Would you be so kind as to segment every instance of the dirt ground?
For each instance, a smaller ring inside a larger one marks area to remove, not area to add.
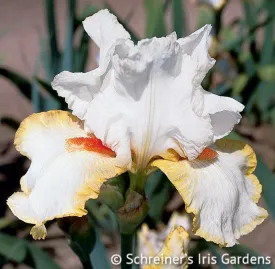
[[[39,56],[39,39],[47,34],[44,26],[43,0],[0,0],[0,63],[23,74],[28,77],[33,75],[36,61]],[[28,101],[19,93],[13,85],[0,77],[0,117],[4,116],[10,116],[20,121],[27,116],[32,113],[32,107]],[[263,224],[258,227],[250,234],[242,238],[241,242],[246,244],[264,255],[272,256],[275,262],[275,250],[274,246],[275,232],[275,224],[268,218]],[[131,27],[141,36],[144,36],[144,12],[142,4],[143,0],[109,0],[110,5],[124,18],[134,9],[133,17],[130,22]],[[68,269],[82,268],[79,261],[66,244],[64,239],[55,242],[58,247],[58,255],[57,260],[62,267]],[[58,29],[60,34],[59,41],[64,40],[65,30],[66,0],[57,0],[57,7]],[[224,15],[224,22],[231,21],[232,18],[241,16],[239,5],[239,0],[232,0]],[[185,1],[189,25],[189,31],[194,30],[197,14],[195,4],[186,0]],[[14,133],[8,129],[0,125],[0,146],[13,138]],[[79,9],[92,1],[79,0]],[[10,155],[5,158],[0,160],[0,163],[8,162],[9,158],[16,153],[13,151]],[[97,0],[93,0],[92,3],[102,5],[103,1]],[[88,67],[94,66],[92,58]],[[260,147],[259,151],[266,151]],[[57,227],[53,232],[58,232]]]

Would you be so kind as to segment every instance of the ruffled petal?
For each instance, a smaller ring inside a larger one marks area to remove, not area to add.
[[[91,101],[98,92],[99,92],[104,80],[106,79],[105,69],[101,70],[102,69],[98,68],[94,70],[86,73],[72,73],[68,71],[64,71],[56,76],[51,84],[53,89],[57,91],[58,95],[64,98],[69,107],[72,111],[79,119],[83,119]]]
[[[122,169],[115,166],[115,154],[101,143],[101,141],[89,135],[84,132],[82,122],[68,112],[58,111],[51,111],[34,114],[29,117],[22,122],[19,129],[16,134],[15,141],[16,148],[23,154],[29,157],[32,161],[31,165],[28,171],[21,181],[22,191],[14,194],[9,198],[7,202],[13,213],[20,219],[28,223],[36,224],[31,233],[36,239],[45,238],[45,230],[43,225],[46,221],[67,216],[81,216],[86,214],[85,203],[90,198],[96,199],[98,195],[100,187],[106,180],[123,172]]]
[[[213,143],[216,139],[228,133],[239,119],[239,113],[243,106],[236,101],[211,94],[215,100],[222,99],[223,108],[217,105],[215,110],[207,98],[208,94],[201,89],[200,83],[209,69],[214,64],[214,60],[209,57],[207,50],[207,40],[211,27],[206,26],[188,38],[177,41],[176,35],[172,34],[164,38],[156,38],[143,40],[130,50],[127,56],[114,55],[112,60],[113,66],[113,73],[111,77],[109,86],[92,101],[84,119],[87,130],[91,130],[117,153],[118,165],[124,166],[131,163],[131,148],[135,152],[137,167],[144,168],[152,157],[160,154],[170,148],[175,150],[182,156],[186,156],[190,159],[196,158],[205,147]],[[238,118],[235,123],[231,121],[227,124],[211,117],[218,111],[236,111]],[[96,122],[95,118],[100,114],[102,119]]]
[[[235,124],[238,124],[241,119],[241,115],[240,112],[243,111],[244,107],[242,104],[231,98],[227,97],[222,97],[211,93],[206,91],[201,88],[201,92],[203,97],[204,103],[204,108],[202,112],[202,116],[210,115],[211,123],[213,129],[214,137],[213,142],[229,134],[232,130]]]
[[[196,89],[193,99],[193,110],[199,115],[203,117],[210,117],[213,131],[213,142],[229,134],[233,128],[235,124],[239,123],[241,117],[240,113],[245,108],[242,104],[231,98],[219,96],[206,91],[200,85],[205,76],[209,70],[215,64],[215,60],[209,56],[209,38],[211,30],[211,25],[206,25],[189,36],[178,40],[182,50],[182,52],[188,54],[197,64],[198,72],[194,79],[194,86]]]
[[[20,126],[16,133],[14,143],[17,150],[22,154],[32,160],[30,167],[25,176],[22,177],[21,184],[22,189],[27,193],[31,191],[36,181],[40,176],[40,174],[45,168],[54,158],[63,153],[65,149],[66,139],[73,137],[87,137],[87,135],[84,131],[82,122],[78,119],[67,112],[59,111],[49,111],[51,112],[33,114],[25,119],[20,125]]]
[[[268,216],[267,211],[256,205],[260,197],[261,190],[261,186],[257,178],[252,174],[256,165],[256,157],[251,147],[239,141],[223,140],[219,140],[212,148],[219,154],[215,159],[203,160],[196,159],[192,161],[184,160],[177,162],[173,162],[165,160],[156,160],[151,164],[161,169],[171,181],[180,193],[186,205],[186,211],[190,213],[194,213],[195,217],[193,221],[195,233],[209,241],[212,241],[223,246],[232,246],[237,243],[237,239],[242,235],[250,232]]]
[[[130,35],[123,27],[118,21],[117,18],[106,9],[100,11],[94,15],[87,18],[83,21],[83,25],[85,30],[91,38],[97,45],[100,49],[100,55],[99,66],[104,65],[104,60],[105,62],[106,57],[109,58],[110,50],[113,46],[113,52],[115,48],[114,46],[120,41],[130,40]]]
[[[143,265],[143,269],[163,269],[167,268],[172,269],[182,269],[188,267],[187,263],[188,259],[187,255],[188,249],[189,240],[189,236],[182,226],[178,226],[171,230],[165,241],[161,250],[157,255],[153,256],[148,256],[148,258],[151,258],[151,263],[144,266]],[[150,243],[149,241],[143,241],[142,240],[143,244]],[[143,240],[141,235],[139,238]]]
[[[137,169],[144,169],[152,158],[165,152],[169,149],[173,149],[182,157],[186,156],[191,160],[196,158],[203,150],[217,139],[227,134],[240,119],[240,112],[244,106],[231,99],[215,96],[204,92],[200,85],[207,72],[215,62],[208,54],[208,38],[212,27],[208,25],[188,37],[178,40],[175,33],[162,38],[143,39],[136,46],[129,39],[129,35],[113,16],[108,11],[104,10],[85,20],[84,25],[85,29],[100,47],[101,51],[99,69],[86,74],[74,74],[62,73],[54,79],[53,86],[66,100],[75,115],[84,120],[85,124],[85,130],[93,133],[109,147],[116,152],[117,166],[132,168],[133,154]],[[100,77],[100,80],[94,80],[89,84],[88,74],[92,77]],[[104,70],[104,76],[93,74],[97,72],[103,74],[100,70]],[[225,117],[226,120],[220,121],[220,117]],[[75,79],[69,78],[73,75]]]
[[[169,148],[175,149],[182,155],[186,155],[191,158],[195,158],[203,149],[206,145],[211,143],[213,137],[210,117],[199,117],[192,108],[193,88],[192,79],[197,72],[197,63],[188,55],[182,55],[179,44],[175,41],[177,35],[173,34],[164,38],[155,38],[141,41],[129,53],[127,57],[114,56],[112,61],[114,70],[110,80],[110,85],[92,101],[89,109],[84,118],[86,129],[92,131],[117,153],[118,165],[125,166],[131,164],[131,149],[135,152],[137,167],[144,168],[152,157],[160,154]],[[101,115],[101,121],[95,121],[96,115]],[[186,126],[193,126],[187,129]]]
[[[120,50],[122,54],[125,47],[119,45],[128,39],[130,43],[130,34],[118,23],[117,19],[114,15],[110,14],[108,10],[101,10],[93,16],[86,18],[83,22],[84,29],[100,48],[100,56],[99,67],[92,71],[85,73],[73,73],[66,71],[62,72],[55,77],[52,83],[53,90],[56,90],[59,96],[64,97],[69,107],[78,118],[83,119],[84,116],[89,106],[89,104],[96,94],[104,89],[104,85],[108,83],[108,69],[111,58],[116,48]]]
[[[210,45],[210,35],[212,27],[211,25],[206,25],[185,38],[181,38],[177,41],[180,45],[183,54],[187,54],[197,63],[197,67],[198,71],[195,78],[195,83],[200,84],[207,73],[211,69],[215,63],[214,59],[210,57],[209,53],[208,53]]]

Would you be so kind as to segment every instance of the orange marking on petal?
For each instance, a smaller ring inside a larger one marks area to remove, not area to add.
[[[209,148],[205,148],[200,155],[199,155],[197,159],[200,160],[208,160],[215,159],[218,155],[219,154],[215,151]]]
[[[116,153],[112,150],[103,144],[101,140],[95,137],[78,137],[74,138],[71,138],[66,140],[66,149],[68,152],[83,151],[90,151],[99,153],[115,157]]]

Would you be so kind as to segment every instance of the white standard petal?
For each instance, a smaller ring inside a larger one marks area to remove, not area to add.
[[[227,134],[239,120],[239,113],[243,106],[230,98],[224,98],[209,94],[216,99],[220,98],[225,106],[212,107],[207,98],[208,94],[202,90],[200,84],[207,72],[214,65],[214,60],[210,58],[207,52],[207,38],[211,28],[207,26],[188,38],[177,41],[176,35],[172,34],[163,38],[156,38],[143,40],[130,50],[128,56],[114,55],[112,61],[112,67],[109,85],[92,101],[84,118],[86,130],[91,130],[117,153],[118,165],[124,166],[131,163],[131,155],[133,150],[138,168],[144,168],[153,156],[159,155],[170,148],[174,149],[182,156],[186,156],[190,159],[196,158],[204,148],[211,144],[218,138]],[[213,116],[219,111],[236,115],[233,121],[229,116],[225,121],[221,121]],[[100,120],[95,119],[100,115]]]
[[[123,46],[118,46],[126,40],[130,41],[130,35],[118,22],[114,15],[110,14],[108,10],[101,10],[93,16],[86,18],[83,24],[85,30],[100,48],[100,56],[99,67],[92,71],[85,73],[73,73],[66,71],[62,72],[55,77],[52,83],[53,90],[56,90],[59,96],[64,97],[70,108],[74,114],[82,120],[87,110],[90,102],[98,92],[103,90],[106,83],[108,84],[108,69],[111,58],[116,48],[123,53],[123,49],[127,49]]]
[[[17,192],[10,197],[7,202],[13,213],[20,219],[28,223],[36,224],[31,233],[32,233],[35,239],[45,238],[46,233],[44,223],[49,220],[69,216],[81,216],[86,214],[85,203],[89,198],[97,198],[100,187],[106,180],[123,172],[123,171],[115,166],[115,153],[103,145],[100,140],[92,136],[87,135],[84,131],[82,122],[74,116],[67,112],[59,111],[52,111],[33,114],[22,122],[19,129],[16,134],[15,143],[17,149],[23,154],[29,157],[32,162],[27,174],[21,178],[21,184],[22,192]]]
[[[136,164],[137,169],[144,169],[152,158],[165,152],[169,149],[173,149],[183,156],[194,159],[208,146],[231,131],[233,127],[240,119],[240,111],[244,108],[241,104],[229,98],[219,97],[204,91],[200,85],[207,72],[213,65],[215,61],[208,55],[208,39],[211,28],[208,24],[188,37],[178,40],[175,33],[163,38],[144,39],[135,46],[129,39],[129,35],[117,21],[108,11],[104,10],[85,20],[84,25],[89,34],[102,49],[99,68],[86,74],[59,74],[53,82],[53,86],[65,98],[74,114],[85,121],[85,130],[93,133],[114,151],[117,155],[117,165],[131,167],[133,159]],[[101,72],[101,66],[106,66],[105,62],[109,64],[105,76],[97,76],[92,72]],[[99,78],[89,82],[88,76]]]
[[[179,162],[174,162],[163,160],[155,160],[152,165],[161,169],[168,177],[180,193],[186,205],[186,211],[190,213],[194,213],[195,217],[193,222],[195,234],[205,238],[206,240],[214,242],[223,246],[232,246],[236,244],[241,235],[249,233],[267,217],[267,212],[256,205],[260,197],[261,191],[261,186],[257,178],[252,174],[256,165],[256,159],[255,154],[249,146],[241,142],[228,140],[219,140],[213,148],[218,154],[216,158],[212,159],[205,159],[199,158],[193,161],[183,160]]]
[[[231,132],[235,124],[239,123],[241,117],[240,112],[245,108],[242,104],[231,98],[219,96],[206,91],[200,85],[203,79],[209,70],[214,65],[215,61],[208,55],[211,28],[210,24],[198,30],[189,36],[178,40],[182,50],[189,55],[197,62],[200,72],[198,72],[195,78],[195,84],[196,90],[193,99],[193,108],[199,116],[210,116],[214,136],[213,143],[217,139],[219,139]]]
[[[211,124],[213,129],[214,136],[213,143],[217,139],[219,139],[229,134],[232,130],[235,124],[239,123],[241,116],[240,112],[244,109],[243,105],[237,101],[231,98],[227,97],[223,97],[210,93],[206,91],[201,88],[201,92],[204,104],[202,115],[204,116],[209,115],[211,120]]]
[[[85,19],[83,23],[84,28],[91,38],[97,45],[100,49],[100,56],[99,65],[101,66],[106,59],[110,56],[110,49],[115,49],[114,45],[120,40],[121,41],[130,40],[130,35],[123,27],[118,21],[116,17],[107,10],[106,9],[100,11],[94,15]]]
[[[209,70],[215,63],[215,59],[211,58],[208,52],[210,45],[210,34],[212,29],[212,25],[205,25],[205,26],[196,31],[187,37],[178,39],[177,41],[180,45],[183,54],[191,55],[190,56],[197,64],[198,71],[195,78],[196,81],[199,85]]]

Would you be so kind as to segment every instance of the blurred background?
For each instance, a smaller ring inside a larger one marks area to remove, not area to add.
[[[271,256],[275,263],[275,176],[273,172],[275,168],[275,45],[274,40],[275,0],[267,0],[192,1],[186,0],[108,0],[0,0],[0,191],[0,268],[84,268],[74,247],[68,245],[67,240],[73,238],[70,229],[73,220],[58,225],[54,222],[49,223],[49,235],[45,241],[33,242],[29,235],[30,226],[17,220],[6,207],[6,198],[19,188],[20,177],[26,172],[29,162],[14,149],[13,140],[15,132],[20,122],[31,113],[53,109],[67,109],[64,103],[51,88],[50,83],[55,75],[63,70],[82,72],[97,67],[98,49],[89,39],[83,30],[81,22],[86,17],[105,7],[109,8],[132,35],[133,40],[137,41],[145,37],[160,36],[176,31],[179,37],[185,36],[207,23],[211,23],[213,27],[210,45],[210,53],[218,61],[204,81],[204,88],[217,94],[232,97],[246,105],[242,121],[231,136],[248,141],[258,154],[259,163],[256,173],[263,186],[263,198],[260,203],[268,209],[270,216],[266,221],[247,236],[243,236],[240,242],[246,246],[236,254],[232,250],[231,255],[244,255],[248,250],[259,255]],[[89,215],[94,221],[92,226],[96,226],[97,249],[90,253],[94,257],[103,252],[107,255],[118,252],[117,222],[111,212],[99,200],[89,204]],[[173,211],[183,210],[184,206],[182,200],[164,178],[164,190],[155,181],[152,186],[148,186],[148,194],[153,204],[150,215],[146,221],[154,228],[158,223],[165,223]],[[99,268],[107,268],[101,264]]]

